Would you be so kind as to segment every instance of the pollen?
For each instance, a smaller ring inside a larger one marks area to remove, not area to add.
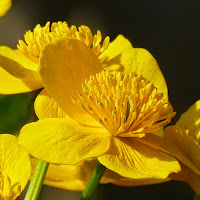
[[[10,178],[7,176],[3,176],[2,172],[1,174],[0,172],[0,200],[7,199],[5,200],[15,199],[20,195],[21,191],[21,186],[17,183],[16,183],[12,185],[11,182]]]
[[[82,83],[82,90],[78,92],[78,96],[73,97],[73,101],[93,117],[114,136],[123,137],[136,137],[140,138],[144,137],[146,133],[152,133],[160,130],[171,121],[171,119],[175,114],[171,105],[167,99],[162,93],[158,93],[156,87],[150,82],[140,75],[132,73],[128,74],[123,74],[115,70],[112,74],[108,71],[103,71],[95,75],[92,75]]]
[[[70,37],[81,41],[91,48],[94,53],[98,56],[108,47],[110,40],[111,39],[107,36],[103,42],[102,41],[102,35],[99,29],[95,35],[93,35],[89,27],[83,25],[77,28],[77,27],[73,25],[70,28],[67,22],[63,22],[59,21],[60,22],[55,22],[50,25],[50,21],[49,23],[48,21],[44,27],[42,27],[38,24],[34,29],[32,33],[32,31],[28,30],[24,36],[25,42],[21,40],[19,40],[19,45],[18,43],[17,47],[21,53],[33,61],[38,64],[39,62],[39,57],[42,51],[46,44],[50,43],[53,39],[66,37]]]

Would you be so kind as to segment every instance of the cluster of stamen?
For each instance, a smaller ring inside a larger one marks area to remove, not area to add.
[[[19,183],[16,183],[12,185],[11,182],[10,178],[7,176],[4,177],[1,172],[0,175],[0,200],[6,200],[15,199],[20,195],[21,191],[21,185],[20,187]]]
[[[123,75],[123,74],[115,70],[112,74],[107,71],[103,71],[95,75],[91,75],[87,81],[87,78],[83,84],[82,82],[82,90],[78,92],[78,96],[72,98],[74,102],[96,119],[100,123],[112,134],[115,136],[124,137],[144,137],[146,133],[152,133],[161,130],[164,126],[170,122],[175,113],[174,113],[171,105],[165,97],[161,93],[157,93],[157,88],[151,83],[140,75],[137,75],[133,73]]]
[[[93,36],[93,35],[89,27],[83,25],[81,26],[77,29],[77,27],[72,25],[70,28],[67,23],[68,22],[63,22],[59,21],[54,23],[50,26],[50,22],[47,22],[45,26],[43,27],[42,28],[39,24],[34,28],[33,32],[29,30],[24,36],[25,42],[21,40],[19,40],[19,45],[18,43],[17,47],[21,53],[36,63],[40,62],[39,61],[39,57],[42,51],[46,44],[50,43],[53,39],[57,38],[68,37],[74,38],[79,40],[86,44],[87,46],[91,47],[94,53],[98,56],[108,47],[110,40],[111,39],[107,36],[103,42],[102,46],[101,44],[102,40],[102,35],[100,31],[98,30],[96,35]]]

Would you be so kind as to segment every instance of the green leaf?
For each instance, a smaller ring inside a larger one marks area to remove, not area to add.
[[[33,101],[33,99],[30,94],[18,94],[16,95],[0,95],[0,134],[7,133],[16,135],[18,132],[22,127],[28,120],[31,112],[31,104]]]

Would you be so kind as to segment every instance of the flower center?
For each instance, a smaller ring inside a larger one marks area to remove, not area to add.
[[[133,73],[123,75],[121,72],[115,71],[112,74],[107,71],[103,71],[95,75],[91,75],[88,80],[86,78],[85,83],[82,83],[82,91],[79,91],[76,98],[72,98],[74,102],[79,104],[82,109],[83,109],[91,115],[111,133],[115,136],[124,137],[144,137],[146,133],[156,132],[162,129],[164,125],[170,122],[172,117],[175,115],[171,105],[165,97],[161,93],[157,93],[157,90],[154,85],[140,75],[137,75]]]
[[[19,183],[14,183],[16,184],[11,185],[11,181],[9,177],[7,176],[3,176],[2,172],[1,174],[0,172],[0,199],[16,199],[21,193],[21,185],[20,187]]]
[[[19,40],[19,45],[18,43],[17,47],[21,53],[33,61],[38,64],[39,62],[39,57],[42,51],[46,44],[50,43],[53,39],[58,38],[67,37],[71,37],[79,40],[86,44],[87,46],[91,47],[94,53],[98,56],[108,47],[110,40],[110,39],[107,35],[101,47],[102,36],[100,31],[98,30],[96,35],[93,36],[93,35],[89,27],[83,25],[78,28],[78,31],[76,26],[73,26],[69,27],[67,23],[68,22],[64,22],[58,21],[60,22],[54,22],[50,27],[50,22],[47,22],[45,26],[43,27],[42,28],[39,24],[34,28],[33,32],[29,30],[30,31],[27,31],[24,37],[25,41]]]

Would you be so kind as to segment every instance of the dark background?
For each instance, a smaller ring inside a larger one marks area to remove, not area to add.
[[[136,1],[132,0],[92,1],[83,0],[65,1],[58,0],[54,1],[38,0],[31,1],[23,0],[14,0],[12,8],[5,17],[0,18],[0,44],[9,46],[15,48],[18,40],[23,38],[25,31],[33,29],[38,23],[43,26],[48,21],[66,21],[71,25],[88,25],[95,34],[97,30],[101,30],[103,37],[109,35],[112,41],[118,34],[122,34],[131,41],[134,47],[140,47],[148,49],[154,56],[158,62],[167,82],[169,91],[169,97],[174,109],[177,113],[172,123],[176,123],[180,115],[190,107],[195,101],[199,99],[199,84],[200,66],[199,62],[200,54],[200,0],[141,0]],[[118,200],[122,199],[131,200],[135,199],[138,200],[148,199],[161,200],[169,199],[173,200],[177,199],[188,200],[192,199],[193,193],[189,186],[185,183],[170,181],[172,182],[151,186],[128,188],[110,185],[104,185],[99,188],[99,197],[104,200],[113,199]],[[68,195],[75,195],[77,200],[77,194],[55,189],[50,189],[44,186],[44,190],[41,195],[41,199],[72,199]],[[50,190],[57,196],[46,197]]]

